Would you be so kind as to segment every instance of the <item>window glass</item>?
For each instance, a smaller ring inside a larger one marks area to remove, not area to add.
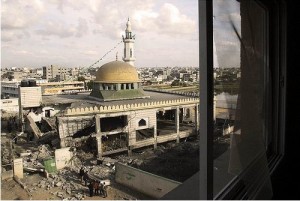
[[[270,85],[268,82],[268,63],[267,35],[266,28],[267,24],[266,11],[254,1],[218,0],[213,0],[213,17],[214,73],[214,129],[213,138],[214,142],[213,151],[214,163],[213,167],[214,181],[214,196],[216,196],[223,190],[225,190],[229,183],[235,179],[240,178],[241,187],[249,187],[255,184],[254,178],[263,178],[269,182],[269,176],[266,155],[265,143],[269,132],[267,120],[270,119],[268,105],[268,94]],[[258,165],[259,172],[248,173],[253,165]],[[271,193],[270,187],[267,191]]]

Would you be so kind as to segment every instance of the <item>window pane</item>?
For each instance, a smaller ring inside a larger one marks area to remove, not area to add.
[[[221,0],[215,0],[213,9],[214,15],[213,23],[214,33],[214,94],[215,92],[214,110],[214,196],[218,195],[222,189],[224,189],[228,183],[238,176],[241,176],[241,187],[248,187],[256,182],[251,178],[257,178],[258,173],[250,173],[254,177],[244,178],[240,174],[247,172],[256,161],[259,160],[260,176],[269,179],[266,157],[265,156],[265,140],[268,135],[268,109],[267,107],[269,87],[268,78],[268,70],[266,38],[267,32],[266,14],[265,10],[256,3],[251,1]]]

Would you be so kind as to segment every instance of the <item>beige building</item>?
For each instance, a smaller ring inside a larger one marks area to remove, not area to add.
[[[60,67],[53,65],[49,65],[51,66],[44,66],[43,69],[43,74],[42,78],[45,79],[52,79],[63,80],[71,76],[71,69],[69,68]]]
[[[81,91],[85,89],[84,84],[84,82],[80,81],[72,81],[68,82],[54,82],[42,83],[38,83],[38,86],[40,86],[42,91],[42,95],[52,95],[70,93],[75,93]]]

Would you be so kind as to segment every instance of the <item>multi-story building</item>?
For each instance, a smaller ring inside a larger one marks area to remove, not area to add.
[[[2,81],[1,84],[1,98],[15,98],[19,97],[19,91],[18,89],[20,82],[12,81]]]
[[[56,81],[60,81],[65,80],[66,76],[71,74],[71,69],[69,68],[60,67],[53,65],[49,65],[51,66],[43,66],[43,79],[56,79]]]
[[[74,81],[70,82],[54,82],[42,83],[38,83],[38,86],[41,86],[41,90],[43,95],[51,95],[69,93],[78,92],[84,90],[84,82],[80,81]]]

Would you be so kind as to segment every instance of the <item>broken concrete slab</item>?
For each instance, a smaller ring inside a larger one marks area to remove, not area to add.
[[[57,170],[58,170],[62,169],[68,165],[70,165],[71,159],[73,155],[74,154],[70,151],[70,147],[65,147],[67,148],[56,149],[55,152],[55,161]]]
[[[27,172],[36,173],[44,172],[45,170],[42,168],[37,168],[23,167],[23,170]]]

